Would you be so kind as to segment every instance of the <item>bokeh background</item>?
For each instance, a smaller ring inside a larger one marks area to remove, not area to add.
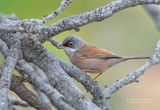
[[[100,22],[94,23],[81,27],[79,32],[71,31],[64,32],[56,36],[57,40],[62,41],[66,36],[71,34],[75,34],[81,37],[88,42],[93,43],[97,45],[106,49],[112,50],[114,52],[119,55],[126,56],[150,56],[153,54],[155,46],[159,38],[160,34],[156,28],[152,20],[141,6],[137,6],[123,10],[117,13],[113,16],[105,20]],[[160,65],[154,66],[138,79],[140,83],[133,83],[125,87],[118,92],[112,95],[110,102],[111,108],[114,110],[160,110],[160,104],[159,106],[160,98],[160,88],[159,83],[160,85]],[[50,13],[57,8],[60,4],[60,0],[0,0],[0,13],[9,14],[15,13],[20,19],[31,18],[41,18],[45,15]],[[97,80],[100,86],[104,89],[104,86],[112,84],[116,80],[121,78],[130,72],[142,65],[147,61],[145,60],[134,61],[128,61],[119,64],[115,66],[106,72],[100,77]],[[111,0],[73,0],[73,2],[70,7],[69,7],[62,13],[57,17],[50,21],[47,25],[54,23],[63,18],[68,16],[82,13],[86,11],[90,11],[107,3],[113,1]],[[60,58],[68,62],[69,60],[62,50],[59,50],[52,46],[49,42],[45,42],[44,45],[46,48]],[[90,74],[91,78],[92,77],[96,76]],[[27,110],[34,110],[29,108]]]

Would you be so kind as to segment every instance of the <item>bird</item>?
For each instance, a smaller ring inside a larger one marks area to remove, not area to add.
[[[103,73],[113,66],[119,63],[127,60],[140,59],[148,59],[151,57],[140,57],[138,56],[124,57],[117,55],[111,51],[101,48],[92,44],[88,43],[82,39],[78,36],[74,35],[70,35],[66,37],[61,44],[61,48],[65,50],[64,51],[69,58],[72,64],[79,68],[83,73],[93,73],[98,74],[92,79],[95,80]]]

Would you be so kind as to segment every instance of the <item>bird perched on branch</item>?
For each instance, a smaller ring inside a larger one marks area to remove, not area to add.
[[[119,56],[108,50],[101,48],[98,47],[94,45],[88,43],[83,40],[77,36],[73,35],[66,37],[62,43],[61,46],[64,50],[67,55],[70,59],[73,65],[77,66],[82,71],[85,73],[89,72],[90,73],[100,73],[92,80],[94,80],[100,76],[101,74],[114,65],[127,60],[138,59],[148,59],[151,57],[123,57]]]

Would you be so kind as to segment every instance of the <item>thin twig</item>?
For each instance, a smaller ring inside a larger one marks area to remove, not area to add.
[[[71,4],[72,0],[62,0],[61,3],[60,7],[56,10],[54,11],[53,12],[42,19],[44,23],[52,19],[57,16],[67,7]]]
[[[52,44],[53,45],[58,48],[60,49],[61,47],[61,43],[56,40],[55,37],[51,37],[53,38],[49,38],[51,39],[49,40]]]

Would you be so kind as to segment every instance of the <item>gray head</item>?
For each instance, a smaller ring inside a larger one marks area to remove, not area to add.
[[[79,36],[73,35],[69,35],[71,36],[67,36],[64,40],[62,44],[62,45],[64,48],[65,53],[70,57],[74,54],[74,52],[80,49],[85,43],[86,42],[78,37]]]

